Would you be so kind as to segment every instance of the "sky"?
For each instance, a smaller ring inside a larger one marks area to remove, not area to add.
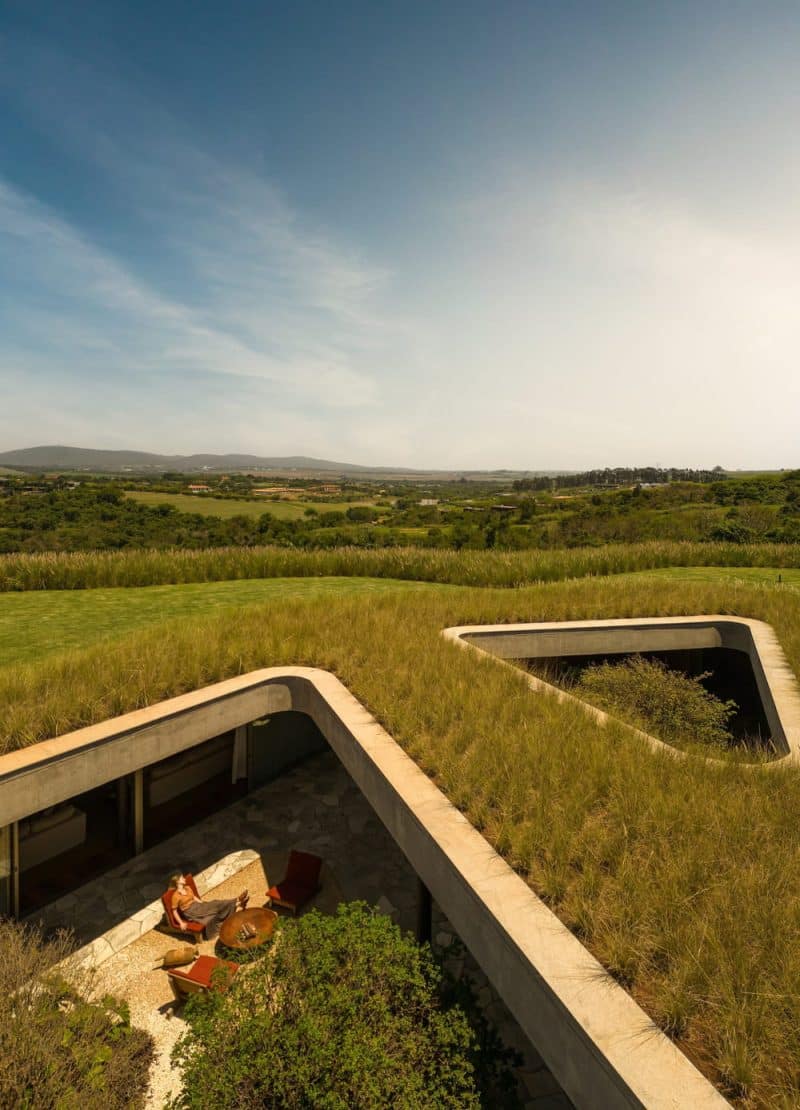
[[[0,450],[47,444],[156,451],[306,455],[358,464],[446,468],[572,469],[631,465],[766,468],[800,467],[800,4],[793,2],[498,0],[410,0],[251,2],[3,0],[0,4]]]

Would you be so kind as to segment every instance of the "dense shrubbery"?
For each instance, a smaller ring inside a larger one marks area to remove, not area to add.
[[[0,500],[0,552],[28,552],[139,549],[178,546],[193,549],[234,545],[250,545],[267,542],[273,523],[280,532],[280,525],[267,515],[262,519],[237,516],[225,519],[193,513],[181,513],[169,504],[150,506],[124,497],[119,490],[108,487],[97,489],[88,487],[69,491],[55,489],[47,493],[27,496],[20,494]]]
[[[254,1110],[268,1106],[285,1110],[315,1107],[342,1110],[393,1107],[460,1110],[481,1105],[473,1064],[474,1038],[465,1015],[458,1007],[444,1009],[440,1000],[440,974],[427,948],[421,948],[389,920],[359,903],[341,906],[333,918],[312,912],[295,921],[283,921],[269,957],[240,971],[228,992],[196,997],[187,1007],[189,1029],[176,1046],[175,1057],[183,1068],[183,1092],[172,1105],[177,1110]]]
[[[721,481],[727,481],[727,474],[721,467],[710,470],[698,470],[687,468],[636,467],[599,468],[583,472],[542,476],[515,480],[512,487],[516,490],[546,491],[555,488],[577,488],[589,486],[601,487],[628,486],[638,483],[656,484],[680,482],[705,483]]]
[[[8,921],[0,921],[0,1107],[33,1110],[113,1110],[143,1105],[153,1044],[147,1034],[131,1027],[126,1006],[108,997],[94,1004],[84,1000],[90,984],[71,975],[71,985],[52,966],[67,957],[72,946],[64,935],[46,943],[36,930]]]
[[[738,708],[733,701],[720,701],[701,684],[705,674],[690,677],[671,669],[663,661],[634,656],[617,663],[603,663],[585,668],[575,687],[575,693],[600,708],[613,713],[618,712],[628,721],[666,742],[680,746],[689,743],[721,747],[729,746],[734,739],[726,726]]]
[[[370,505],[349,505],[344,501],[328,500],[308,507],[303,515],[290,520],[270,502],[251,498],[240,506],[255,513],[229,516],[230,493],[239,486],[230,478],[214,487],[215,497],[181,495],[172,502],[160,483],[138,483],[148,498],[164,497],[166,502],[145,504],[124,496],[120,483],[98,478],[67,489],[63,479],[46,480],[24,490],[21,481],[8,485],[0,499],[0,552],[15,552],[222,547],[269,544],[314,550],[340,547],[387,548],[405,544],[428,548],[515,551],[658,541],[754,543],[759,542],[794,543],[800,541],[800,478],[797,472],[707,482],[677,480],[652,486],[648,479],[688,473],[647,470],[595,472],[564,477],[563,484],[576,487],[569,495],[553,493],[551,478],[520,480],[514,493],[493,483],[448,483],[422,498],[419,486],[401,485],[396,499],[369,485],[349,495],[369,498]],[[194,507],[200,504],[219,515],[197,514]],[[632,484],[638,472],[646,484]]]

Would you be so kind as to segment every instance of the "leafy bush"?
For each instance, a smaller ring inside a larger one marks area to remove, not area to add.
[[[620,714],[664,741],[675,744],[690,742],[719,747],[729,746],[733,739],[726,726],[738,708],[734,701],[722,701],[705,689],[702,683],[710,672],[692,677],[671,669],[660,660],[649,660],[637,655],[618,663],[605,663],[588,667],[582,673],[576,687],[576,693],[598,707]]]
[[[497,1110],[518,1110],[521,1106],[517,1077],[513,1070],[524,1065],[524,1058],[518,1051],[504,1044],[497,1029],[487,1017],[480,1002],[475,983],[468,972],[462,971],[467,950],[457,936],[438,954],[445,967],[441,995],[446,1007],[457,1005],[466,1015],[475,1038],[470,1054],[481,1099],[481,1105]],[[454,975],[452,968],[454,963],[463,965],[461,972]]]
[[[46,943],[38,930],[6,920],[0,922],[0,1106],[38,1110],[57,1106],[58,1110],[112,1110],[143,1105],[153,1044],[148,1034],[131,1027],[127,1007],[109,997],[95,1003],[85,1000],[91,985],[87,978],[70,976],[71,983],[53,969],[72,949],[65,933]]]
[[[470,1053],[474,1046],[469,1024],[460,1008],[443,1009],[439,999],[440,973],[427,948],[421,948],[388,919],[358,903],[341,905],[333,918],[313,911],[296,921],[283,921],[268,958],[240,970],[229,992],[194,998],[187,1006],[188,1029],[176,1046],[174,1058],[183,1068],[183,1090],[172,1109],[276,1107],[357,1108],[466,1108],[480,1106]]]

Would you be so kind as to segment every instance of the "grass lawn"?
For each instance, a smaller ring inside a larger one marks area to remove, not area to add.
[[[63,590],[0,594],[0,666],[16,663],[33,662],[53,653],[87,647],[100,641],[120,638],[132,631],[182,617],[211,615],[221,610],[276,600],[313,599],[329,596],[375,595],[395,591],[456,591],[462,588],[388,579],[331,577],[327,578],[273,578],[128,588],[101,588],[81,591]]]
[[[39,660],[44,656],[69,649],[84,648],[98,642],[120,638],[137,629],[182,617],[210,615],[218,610],[277,600],[310,599],[327,596],[361,595],[365,597],[389,591],[436,590],[457,591],[464,588],[385,578],[331,576],[306,578],[286,577],[120,588],[99,588],[84,590],[42,590],[0,593],[0,666]],[[749,585],[776,586],[779,573],[785,588],[800,589],[800,570],[752,567],[674,567],[617,575],[615,579],[654,579],[706,583],[741,583]]]
[[[719,583],[725,582],[730,583],[740,582],[747,585],[788,586],[795,589],[800,588],[800,570],[791,568],[751,567],[701,567],[672,567],[633,572],[626,577],[635,578],[655,578],[676,581]]]
[[[397,587],[384,577],[368,595],[315,578],[281,584],[261,607],[247,590],[279,585],[252,579],[187,587],[8,594],[7,605],[31,604],[76,604],[81,635],[107,635],[100,643],[0,669],[0,735],[8,751],[260,667],[300,663],[332,670],[461,811],[740,1110],[800,1106],[800,928],[800,776],[795,767],[765,769],[696,759],[678,760],[654,751],[613,720],[602,727],[579,706],[533,693],[519,670],[459,649],[440,635],[451,624],[591,619],[729,611],[771,623],[796,674],[800,669],[800,591],[744,581],[740,570],[694,582],[682,574],[575,578],[519,588],[486,588],[487,581],[520,569],[515,561],[466,552],[461,570],[483,575],[483,588]],[[450,562],[432,564],[411,552],[392,552],[390,567],[456,573]],[[608,565],[573,556],[552,570]],[[158,598],[148,626],[135,628],[143,603]],[[284,592],[303,585],[318,592],[302,603]],[[221,596],[249,603],[209,607],[209,600]],[[197,616],[168,619],[189,612],[183,598],[195,598]],[[104,597],[118,598],[116,612],[95,603]],[[367,565],[359,557],[347,555],[355,569]]]
[[[170,504],[181,512],[228,518],[239,515],[257,518],[267,511],[278,519],[293,520],[303,518],[306,508],[315,508],[318,512],[337,511],[344,512],[352,506],[373,505],[371,501],[358,501],[337,503],[304,501],[274,501],[264,498],[257,501],[204,497],[188,494],[176,494],[142,491],[128,491],[125,496],[148,505]]]

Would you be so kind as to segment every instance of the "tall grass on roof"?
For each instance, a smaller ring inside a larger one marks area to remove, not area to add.
[[[563,921],[727,1096],[745,1107],[800,1107],[800,800],[798,770],[722,764],[697,757],[679,760],[657,751],[613,721],[603,728],[580,707],[531,690],[520,670],[464,650],[439,635],[446,625],[485,622],[728,613],[769,621],[797,674],[800,663],[800,596],[795,592],[726,584],[660,582],[638,578],[570,581],[512,591],[485,589],[448,594],[336,598],[253,607],[155,628],[100,647],[0,673],[0,731],[8,749],[266,665],[307,664],[332,669]]]
[[[417,547],[373,549],[346,547],[331,550],[305,551],[275,547],[149,550],[28,554],[0,555],[0,591],[138,586],[290,576],[371,576],[475,586],[517,587],[533,583],[675,566],[800,567],[800,544],[739,544],[654,541],[635,545],[622,544],[583,548],[516,552],[424,549]]]

